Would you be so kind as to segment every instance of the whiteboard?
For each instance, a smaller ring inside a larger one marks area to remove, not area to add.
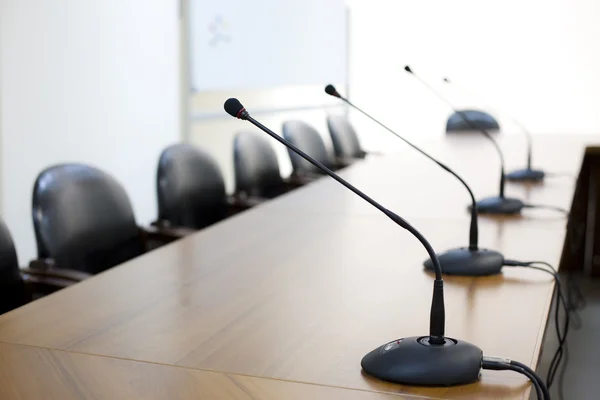
[[[292,85],[326,84],[331,82],[346,83],[347,45],[347,16],[345,0],[190,0],[189,17],[189,38],[190,78],[192,89],[196,91],[251,89]]]

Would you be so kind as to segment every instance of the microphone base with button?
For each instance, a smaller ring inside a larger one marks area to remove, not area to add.
[[[544,171],[528,168],[524,169],[517,170],[510,173],[506,174],[506,179],[510,181],[517,182],[542,182],[545,176],[545,172]]]
[[[442,277],[442,268],[432,247],[425,237],[404,219],[377,202],[322,164],[253,118],[237,99],[231,98],[224,103],[225,111],[234,117],[248,121],[319,169],[380,211],[400,227],[411,233],[424,247],[435,266],[435,276],[429,323],[429,336],[411,337],[387,343],[363,357],[361,363],[364,373],[382,380],[412,385],[439,386],[466,384],[478,381],[482,359],[482,351],[472,344],[445,337],[444,283]]]
[[[499,274],[504,264],[504,256],[500,253],[496,251],[485,249],[481,249],[457,248],[437,255],[439,260],[444,274],[450,275],[469,276],[485,276]],[[431,258],[424,262],[425,269],[433,271],[434,267]]]
[[[450,386],[468,384],[479,380],[482,357],[482,350],[476,346],[467,342],[445,337],[445,344],[430,344],[428,335],[423,337],[409,337],[392,341],[377,348],[366,355],[361,362],[362,369],[369,375],[385,381],[409,385],[426,386]]]
[[[511,215],[519,214],[524,207],[524,203],[520,199],[496,196],[495,196],[482,199],[476,203],[476,209],[479,214],[488,214]]]

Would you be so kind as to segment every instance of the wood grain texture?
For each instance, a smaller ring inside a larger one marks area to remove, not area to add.
[[[433,276],[423,271],[422,262],[428,256],[416,240],[385,217],[374,212],[328,179],[323,179],[71,287],[0,317],[0,341],[248,376],[278,379],[354,389],[454,399],[480,398],[519,399],[527,395],[530,387],[523,377],[510,373],[484,371],[480,383],[454,388],[418,388],[379,382],[361,374],[360,359],[376,346],[404,336],[427,335]],[[446,277],[447,335],[479,345],[486,354],[512,358],[533,366],[537,363],[553,290],[551,276],[536,271],[505,267],[503,275],[483,278]],[[427,183],[436,168],[424,161],[415,168],[416,159],[404,152],[402,157],[371,158],[344,171],[348,178],[414,224],[439,252],[467,245],[468,215],[464,210],[468,197],[461,186],[439,171],[437,186]],[[507,258],[558,263],[565,233],[565,219],[555,212],[537,212],[521,218],[483,218],[480,224],[480,246],[502,251]],[[431,148],[453,161],[478,193],[494,194],[497,189],[497,162],[474,169],[464,146],[484,161],[497,155],[487,152],[484,138],[479,145],[463,137],[439,142]],[[584,139],[563,139],[543,147],[549,154],[563,148],[566,156],[547,166],[542,162],[553,157],[536,157],[536,165],[575,175]],[[532,191],[531,202],[568,206],[573,189],[574,178],[557,178]],[[390,180],[394,168],[403,171]]]
[[[373,157],[343,170],[340,175],[389,208],[406,217],[448,218],[465,220],[469,218],[467,207],[470,203],[469,195],[460,183],[437,165],[407,146],[403,146],[400,152],[383,157]],[[506,183],[506,196],[519,198],[527,203],[551,205],[566,208],[570,206],[577,176],[585,150],[586,144],[600,140],[589,136],[543,136],[535,138],[534,167],[543,168],[548,174],[555,173],[562,175],[554,177],[548,176],[543,184]],[[500,160],[489,142],[479,135],[462,134],[446,138],[423,139],[418,144],[457,172],[471,187],[477,200],[499,194]],[[324,179],[311,184],[318,187],[318,193],[307,188],[298,190],[295,195],[276,200],[270,207],[273,212],[301,212],[319,214],[348,214],[371,215],[379,212],[331,179]],[[524,140],[518,135],[497,138],[506,154],[507,172],[514,168],[524,167]],[[527,220],[531,223],[551,225],[564,217],[555,211],[524,210],[521,217],[508,219]],[[498,217],[484,217],[481,222],[489,220],[496,221]]]
[[[268,215],[266,208],[240,215],[236,221],[226,222],[146,255],[75,286],[0,317],[0,341],[10,342],[232,373],[360,389],[424,394],[447,398],[462,398],[466,393],[479,393],[506,380],[526,391],[522,377],[486,371],[481,384],[449,389],[425,389],[385,384],[361,375],[360,360],[365,353],[386,342],[404,336],[427,335],[432,276],[421,269],[426,253],[413,237],[382,217],[323,217],[304,223],[294,214],[264,222]],[[536,362],[552,291],[551,278],[538,272],[507,268],[502,276],[483,278],[446,278],[447,335],[477,344],[488,354],[509,357],[532,365]],[[481,232],[491,246],[516,259],[540,259],[557,262],[563,235],[559,231],[530,228],[524,224],[499,231],[486,227]],[[462,222],[423,220],[413,221],[440,251],[465,244]],[[248,230],[263,221],[256,234],[243,238],[235,232]],[[514,398],[524,395],[517,391]]]
[[[7,400],[38,399],[51,400],[81,400],[85,399],[108,400],[166,400],[188,399],[201,400],[303,400],[307,399],[394,400],[409,399],[409,397],[328,387],[204,371],[97,356],[93,356],[48,349],[0,343],[0,399]]]

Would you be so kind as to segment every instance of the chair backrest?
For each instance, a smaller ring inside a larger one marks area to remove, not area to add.
[[[330,133],[334,150],[336,156],[342,158],[365,158],[365,153],[361,147],[358,137],[354,129],[345,116],[341,115],[329,115],[327,118],[328,129]]]
[[[263,136],[253,132],[241,132],[236,134],[233,147],[234,157],[235,183],[237,193],[245,193],[251,196],[269,198],[274,197],[285,192],[286,187],[281,175],[276,154],[270,143]]]
[[[7,312],[24,304],[28,301],[25,289],[25,285],[21,276],[16,252],[12,238],[8,229],[4,222],[0,218],[0,314]]]
[[[449,132],[471,131],[484,128],[483,129],[496,131],[500,129],[499,124],[494,117],[485,112],[477,110],[459,110],[459,112],[453,114],[448,118],[446,126],[446,132],[451,133]],[[471,123],[466,122],[463,116],[466,117]],[[462,113],[463,117],[459,114]]]
[[[216,162],[207,152],[188,144],[175,144],[165,149],[160,156],[157,173],[157,190],[159,219],[168,221],[173,225],[197,229],[201,229],[223,219],[227,216],[227,200],[223,176]]]
[[[301,121],[287,121],[283,123],[283,137],[309,155],[329,168],[333,167],[332,161],[322,138],[318,132],[311,126]],[[294,172],[306,172],[322,174],[322,171],[292,151],[288,149],[289,154]]]
[[[34,185],[32,207],[33,221],[39,257],[55,259],[57,268],[67,268],[92,273],[98,273],[142,254],[145,249],[127,193],[115,179],[103,171],[85,164],[72,163],[52,166],[39,173]]]

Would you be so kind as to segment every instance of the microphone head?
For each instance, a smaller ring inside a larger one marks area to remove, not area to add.
[[[411,66],[406,65],[404,68],[405,71],[410,73],[412,74],[413,72],[410,67]]]
[[[245,109],[239,100],[235,98],[229,98],[229,99],[225,101],[224,106],[225,111],[230,115],[236,118],[239,118],[240,113],[245,110]]]
[[[341,97],[339,93],[338,93],[336,89],[333,85],[330,84],[325,87],[325,92],[330,95],[336,97],[340,98]]]

